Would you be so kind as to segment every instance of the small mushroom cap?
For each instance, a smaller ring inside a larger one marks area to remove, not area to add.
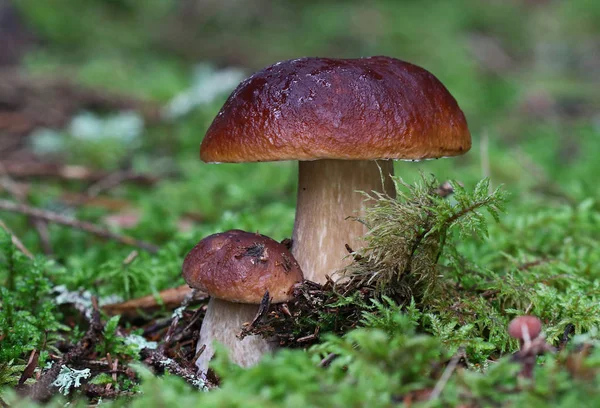
[[[305,58],[279,62],[254,74],[239,85],[226,102],[208,130],[201,146],[201,159],[206,162],[245,162],[291,160],[340,159],[361,160],[386,159],[409,159],[414,160],[461,155],[471,148],[471,138],[465,117],[456,101],[440,81],[428,71],[415,65],[389,57],[378,56],[358,59]]]
[[[183,276],[188,285],[205,291],[211,296],[231,302],[256,304],[260,303],[267,289],[274,303],[286,302],[292,298],[293,285],[303,280],[303,274],[297,262],[286,246],[264,235],[237,230],[231,230],[226,232],[211,235],[201,240],[187,255],[183,264]]]
[[[517,339],[524,340],[524,333],[525,329],[526,329],[530,339],[532,340],[536,338],[540,335],[542,328],[542,324],[539,318],[534,316],[524,315],[525,316],[520,316],[512,320],[509,325],[508,330],[510,336]]]

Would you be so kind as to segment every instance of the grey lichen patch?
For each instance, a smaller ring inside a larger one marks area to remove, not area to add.
[[[91,372],[89,368],[84,369],[80,370],[70,368],[65,365],[61,367],[61,371],[56,379],[52,384],[54,386],[59,388],[59,392],[64,395],[68,395],[71,388],[77,388],[81,386],[81,381],[90,377],[91,376]]]

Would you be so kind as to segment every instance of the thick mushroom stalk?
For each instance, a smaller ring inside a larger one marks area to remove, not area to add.
[[[197,353],[204,348],[196,362],[199,373],[206,373],[210,362],[215,352],[214,346],[216,342],[220,343],[228,350],[230,360],[241,367],[248,367],[257,363],[264,354],[271,352],[276,348],[276,343],[268,341],[260,336],[247,336],[241,340],[237,338],[244,323],[252,321],[258,310],[258,306],[254,304],[248,304],[234,303],[212,297],[209,302],[200,332],[197,348]]]
[[[384,192],[391,196],[395,195],[394,185],[390,177],[393,173],[393,163],[390,159],[386,161],[360,160],[317,160],[299,162],[299,182],[295,224],[294,228],[292,253],[300,265],[306,279],[324,284],[326,278],[350,263],[346,244],[355,249],[363,246],[362,238],[367,231],[365,225],[347,217],[361,216],[366,204],[365,197],[361,192],[371,193],[371,191]]]

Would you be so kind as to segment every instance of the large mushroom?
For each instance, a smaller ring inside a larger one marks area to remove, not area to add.
[[[236,230],[226,231],[203,238],[187,255],[183,264],[183,277],[191,287],[203,290],[211,296],[202,325],[198,342],[198,351],[205,347],[196,363],[200,374],[205,374],[210,361],[214,354],[214,342],[218,341],[228,349],[230,359],[237,364],[244,367],[255,364],[266,353],[274,349],[275,345],[259,336],[247,336],[241,341],[237,337],[244,323],[252,320],[257,313],[259,304],[267,291],[272,303],[284,302],[291,299],[293,285],[303,280],[302,271],[286,246],[263,235]]]
[[[364,225],[347,218],[359,215],[365,204],[362,195],[357,191],[395,193],[390,177],[393,173],[393,163],[387,159],[418,160],[460,155],[471,149],[471,139],[465,118],[456,101],[438,79],[423,68],[389,57],[378,56],[358,59],[303,58],[276,63],[254,74],[240,84],[227,100],[208,130],[201,146],[201,159],[206,162],[254,162],[288,160],[299,160],[299,182],[292,252],[298,261],[307,279],[323,283],[327,276],[347,265],[345,243],[354,248],[360,246],[360,239],[366,232]]]

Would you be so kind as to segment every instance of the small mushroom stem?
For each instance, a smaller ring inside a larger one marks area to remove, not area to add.
[[[211,297],[208,304],[206,314],[201,327],[197,348],[197,353],[204,346],[206,347],[196,362],[199,374],[206,374],[210,362],[215,352],[214,343],[219,341],[229,352],[229,358],[239,366],[246,367],[256,364],[263,355],[275,349],[275,344],[266,340],[259,336],[248,336],[241,340],[236,337],[240,332],[243,324],[252,320],[258,311],[259,306],[255,304],[234,303]]]
[[[350,261],[347,257],[346,244],[355,249],[362,246],[361,237],[368,231],[363,224],[347,217],[362,215],[365,207],[365,198],[361,191],[369,193],[373,191],[384,192],[391,196],[395,195],[394,183],[390,177],[393,173],[393,161],[316,160],[299,162],[299,179],[298,194],[292,251],[302,270],[306,279],[324,284],[327,275],[331,276],[335,272],[346,266]]]

